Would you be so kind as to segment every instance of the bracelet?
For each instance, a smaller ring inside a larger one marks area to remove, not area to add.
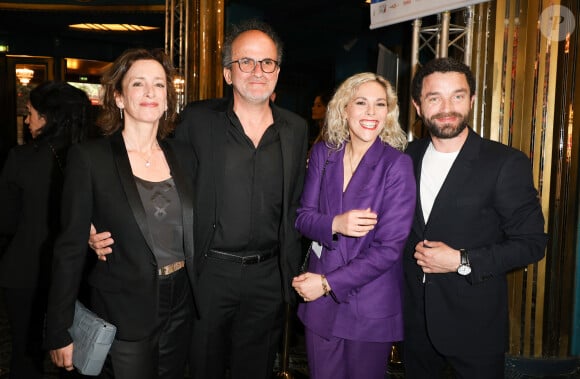
[[[329,291],[326,278],[325,275],[322,274],[321,277],[322,288],[324,293],[322,295],[326,297],[330,291]]]
[[[334,292],[328,288],[328,283],[326,278],[325,275],[321,274],[321,276],[322,288],[324,292],[323,296],[325,296],[326,297],[329,293],[333,300],[336,304],[340,304]]]

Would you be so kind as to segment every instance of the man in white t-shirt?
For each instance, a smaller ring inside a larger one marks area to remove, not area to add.
[[[413,103],[429,133],[428,137],[415,141],[408,146],[407,153],[413,158],[418,191],[414,221],[405,251],[405,332],[404,351],[405,377],[409,379],[442,377],[445,366],[450,365],[458,378],[481,379],[504,378],[504,356],[508,340],[508,307],[506,273],[537,261],[543,257],[547,240],[544,230],[544,220],[533,181],[530,161],[522,152],[480,137],[469,128],[467,123],[475,96],[475,79],[467,65],[449,58],[440,58],[429,62],[418,71],[413,80],[412,89]]]

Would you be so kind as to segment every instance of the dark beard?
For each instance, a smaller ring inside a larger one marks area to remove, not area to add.
[[[434,137],[444,139],[450,139],[455,137],[459,135],[468,125],[465,121],[466,117],[459,113],[452,112],[448,114],[442,114],[440,113],[433,116],[429,119],[424,119],[423,123],[433,138]],[[456,127],[449,124],[443,124],[440,128],[433,120],[442,117],[448,116],[448,115],[457,117],[461,119],[460,124]]]

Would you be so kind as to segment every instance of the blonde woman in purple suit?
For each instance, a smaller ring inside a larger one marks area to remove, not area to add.
[[[298,314],[305,326],[306,344],[311,378],[316,379],[384,379],[386,372],[388,357],[392,343],[403,339],[402,306],[402,252],[410,227],[415,204],[415,183],[411,161],[402,151],[406,145],[405,133],[399,127],[397,98],[389,82],[374,73],[361,73],[348,78],[338,89],[329,104],[324,139],[313,147],[296,224],[299,231],[315,242],[311,248],[308,271],[294,279],[293,286],[305,302],[299,306]]]

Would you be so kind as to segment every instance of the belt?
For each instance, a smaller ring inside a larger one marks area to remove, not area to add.
[[[217,259],[238,263],[245,265],[257,264],[258,263],[263,262],[277,255],[278,253],[278,247],[267,250],[238,252],[235,253],[231,252],[227,252],[211,249],[206,253],[206,257],[211,257]]]
[[[158,269],[158,275],[160,276],[164,276],[169,275],[181,269],[185,266],[185,261],[178,261],[171,264],[162,267]]]

